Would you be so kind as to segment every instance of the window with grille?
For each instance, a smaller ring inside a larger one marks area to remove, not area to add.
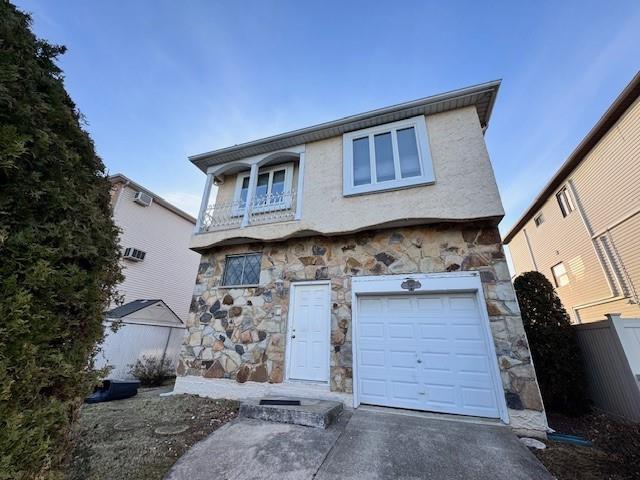
[[[226,256],[222,284],[223,286],[246,285],[256,285],[259,283],[261,266],[261,253],[254,254],[232,255]]]

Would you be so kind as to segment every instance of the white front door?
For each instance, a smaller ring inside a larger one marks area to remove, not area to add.
[[[363,403],[422,410],[498,418],[501,389],[497,386],[492,373],[496,359],[489,344],[488,325],[481,315],[476,295],[471,293],[392,295],[362,296],[358,300],[357,351],[357,376],[359,399]]]
[[[293,380],[300,380],[328,382],[329,378],[329,357],[330,317],[330,284],[292,284],[292,310],[290,314],[291,322],[289,328],[289,372],[288,377]]]

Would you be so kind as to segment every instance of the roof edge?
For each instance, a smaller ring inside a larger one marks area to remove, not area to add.
[[[425,105],[432,104],[487,91],[493,91],[486,117],[480,119],[482,126],[487,126],[499,87],[501,83],[501,78],[491,81],[462,88],[410,101],[376,109],[303,128],[227,147],[189,156],[188,159],[202,169],[200,165],[204,160],[231,153],[240,152],[246,149],[262,146],[267,144],[317,132],[347,125],[356,122],[384,115]]]
[[[581,162],[585,157],[624,114],[630,106],[640,95],[640,71],[638,71],[632,79],[614,101],[565,161],[529,206],[504,237],[503,243],[508,244],[514,237],[538,211],[554,191],[563,183],[565,179]]]
[[[170,203],[163,198],[129,178],[125,175],[121,173],[116,173],[108,176],[108,180],[113,184],[120,182],[124,183],[125,185],[129,185],[133,188],[143,192],[153,197],[153,201],[159,204],[174,213],[195,225],[197,220],[192,216],[174,205]]]

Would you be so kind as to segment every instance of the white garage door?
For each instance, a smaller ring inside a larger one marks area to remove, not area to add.
[[[480,315],[475,294],[448,294],[373,296],[359,297],[357,319],[357,369],[358,395],[361,403],[422,410],[498,418],[499,414],[496,386],[492,372],[496,359],[487,344],[485,322]]]

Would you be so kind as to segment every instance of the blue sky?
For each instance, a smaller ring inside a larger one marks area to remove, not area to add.
[[[640,67],[640,2],[544,1],[467,2],[275,1],[124,1],[16,0],[17,6],[33,14],[36,35],[69,47],[60,62],[66,76],[66,87],[88,121],[88,128],[109,171],[123,173],[192,213],[196,213],[205,176],[188,162],[186,156],[498,78],[504,79],[486,138],[507,215],[500,226],[504,234]]]

